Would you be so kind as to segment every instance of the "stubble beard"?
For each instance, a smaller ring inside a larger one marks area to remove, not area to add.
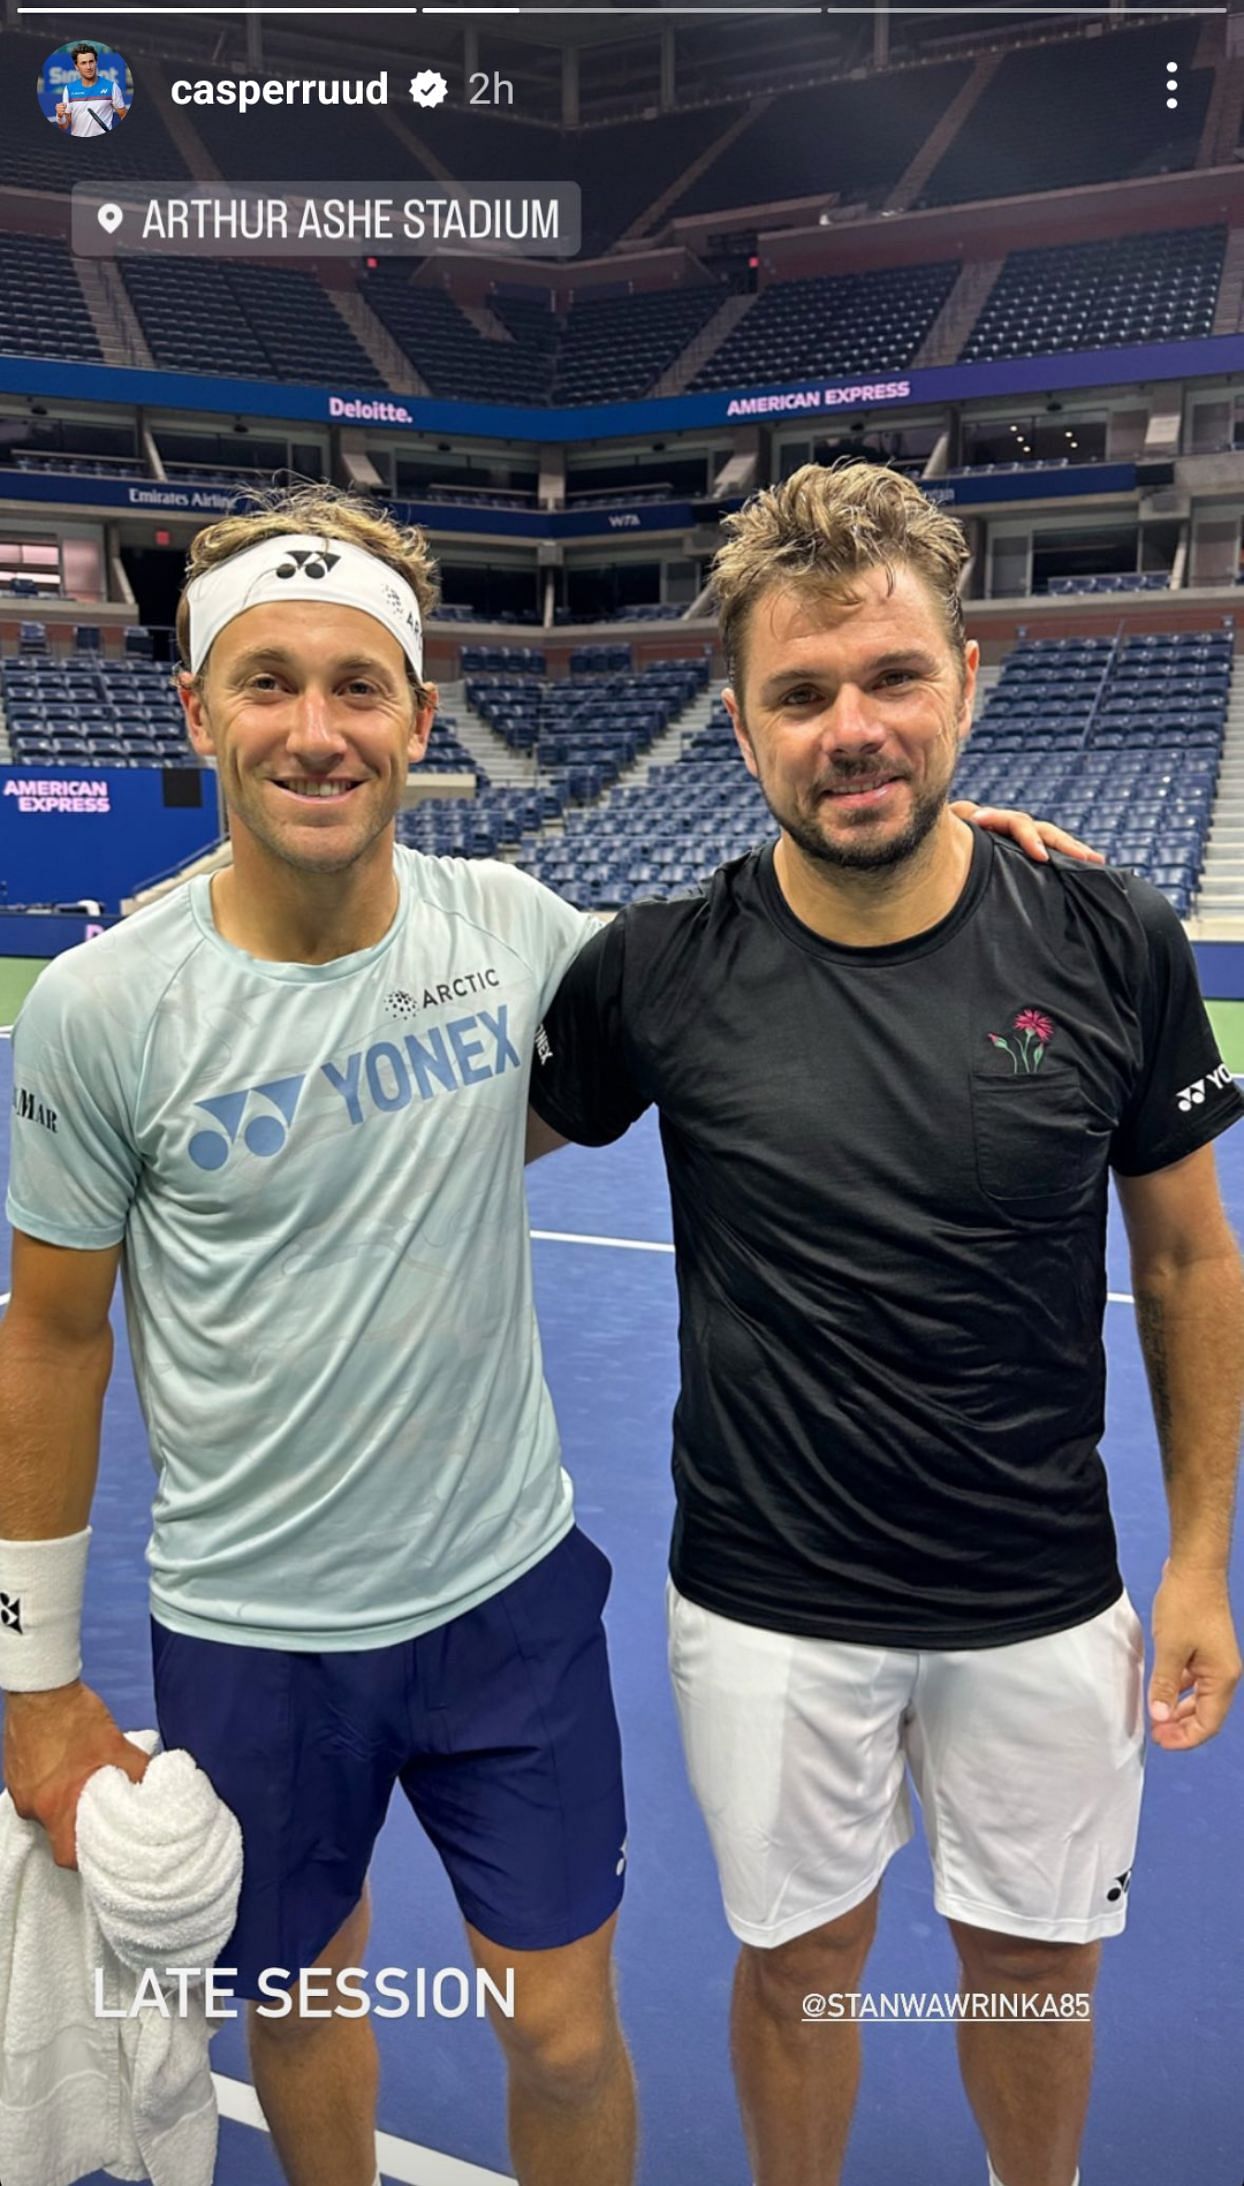
[[[879,835],[868,821],[858,823],[848,832],[831,832],[819,825],[814,815],[800,809],[781,811],[764,792],[773,817],[807,858],[839,870],[876,873],[901,865],[918,853],[936,827],[948,799],[944,790],[912,794],[911,812],[905,824],[895,833]]]
[[[841,833],[826,830],[818,820],[818,804],[784,806],[775,800],[764,771],[758,772],[758,784],[772,817],[808,860],[842,871],[873,874],[888,871],[916,856],[931,837],[948,802],[960,745],[951,727],[954,747],[948,771],[939,783],[916,789],[909,776],[899,777],[911,788],[911,809],[906,823],[894,834],[878,834],[875,823],[864,819]],[[876,768],[836,771],[832,787],[868,787],[879,778]],[[753,753],[759,761],[755,739],[751,739]]]

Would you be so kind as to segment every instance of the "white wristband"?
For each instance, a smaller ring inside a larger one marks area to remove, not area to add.
[[[0,1540],[0,1691],[14,1693],[50,1690],[73,1683],[81,1674],[81,1622],[90,1531],[89,1526],[76,1535],[41,1541]]]

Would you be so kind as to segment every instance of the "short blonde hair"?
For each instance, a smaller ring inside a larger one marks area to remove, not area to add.
[[[959,584],[970,554],[959,522],[932,504],[916,484],[899,471],[851,459],[829,469],[809,462],[779,484],[761,490],[721,524],[728,537],[713,562],[712,583],[730,679],[737,691],[742,674],[744,645],[751,612],[760,596],[778,587],[794,587],[841,601],[850,597],[855,579],[871,568],[885,569],[892,589],[896,569],[906,567],[922,578],[937,602],[948,639],[963,675],[965,638]]]
[[[193,578],[266,539],[301,533],[345,540],[362,548],[401,574],[414,591],[424,625],[439,601],[439,582],[435,563],[424,532],[414,526],[405,526],[360,497],[325,484],[305,484],[295,488],[256,493],[253,507],[208,525],[193,537],[187,561],[187,586]],[[189,666],[189,607],[184,591],[176,613],[176,638],[182,662]]]

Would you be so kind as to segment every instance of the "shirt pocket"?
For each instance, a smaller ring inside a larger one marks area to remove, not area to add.
[[[979,1075],[973,1078],[972,1095],[976,1167],[980,1188],[989,1199],[1020,1213],[1035,1215],[1067,1209],[1080,1196],[1100,1165],[1102,1141],[1091,1122],[1077,1074],[1071,1069],[1058,1072],[1017,1076]]]

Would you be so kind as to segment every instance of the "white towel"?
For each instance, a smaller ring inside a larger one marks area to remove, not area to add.
[[[106,2012],[128,2012],[146,1968],[211,1967],[234,1924],[243,1863],[239,1826],[185,1752],[160,1753],[154,1731],[128,1735],[153,1758],[141,1785],[113,1766],[88,1779],[77,1810],[79,1872],[57,1869],[43,1828],[17,1818],[7,1794],[0,1799],[0,2177],[6,2186],[69,2186],[95,2169],[130,2182],[149,2178],[155,2186],[212,2186],[218,2123],[208,2057],[211,2031],[200,1994],[191,1989],[185,2015],[172,1985],[169,2016],[154,2008],[121,2017],[96,2016],[96,1968]]]

